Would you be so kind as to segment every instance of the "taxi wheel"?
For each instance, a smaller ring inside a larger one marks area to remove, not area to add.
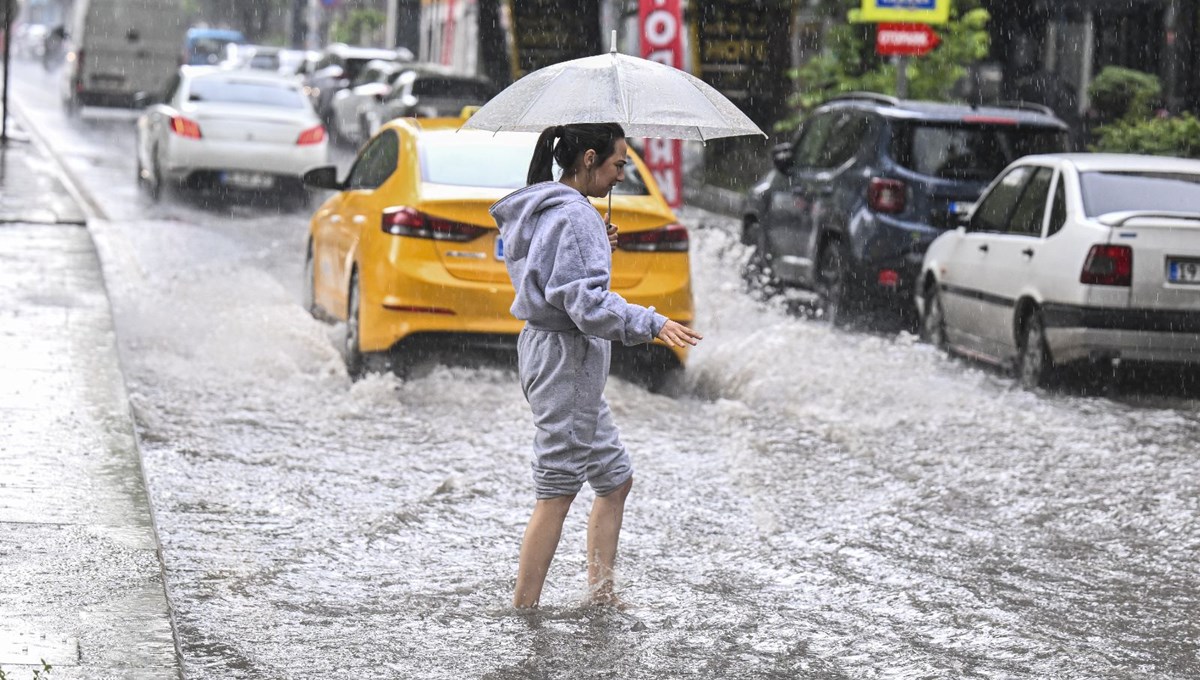
[[[347,372],[352,379],[356,380],[370,373],[382,373],[391,369],[391,359],[388,352],[363,352],[360,347],[361,333],[361,295],[358,272],[354,271],[351,276],[347,314],[344,354]]]
[[[315,318],[320,319],[321,317],[315,301],[315,270],[312,243],[311,239],[307,245],[304,272],[304,277],[302,297],[302,305],[307,312]]]
[[[359,345],[360,337],[360,296],[358,274],[356,270],[352,274],[348,294],[347,325],[345,339],[344,355],[347,371],[351,378],[356,379],[363,375],[365,361]]]
[[[1043,320],[1040,311],[1034,310],[1028,316],[1025,322],[1021,346],[1018,351],[1017,366],[1017,378],[1023,387],[1030,389],[1046,386],[1053,366],[1046,340]]]

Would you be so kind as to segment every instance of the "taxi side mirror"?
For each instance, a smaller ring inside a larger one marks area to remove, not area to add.
[[[303,184],[310,187],[339,191],[344,188],[344,184],[337,179],[337,170],[336,166],[322,166],[308,170],[303,174],[302,179]]]

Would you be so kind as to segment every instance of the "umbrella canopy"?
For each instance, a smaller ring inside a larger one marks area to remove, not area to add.
[[[614,47],[610,53],[555,64],[530,73],[508,87],[473,114],[464,125],[465,129],[541,132],[545,127],[574,123],[618,122],[629,137],[652,137],[703,141],[716,138],[745,135],[766,135],[725,96],[699,79],[681,70],[656,62],[617,53]]]

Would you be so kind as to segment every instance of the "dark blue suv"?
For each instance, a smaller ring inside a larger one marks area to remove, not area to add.
[[[769,290],[791,285],[817,292],[821,314],[837,324],[868,308],[888,307],[908,314],[913,308],[912,294],[926,248],[945,229],[955,227],[990,181],[1013,160],[1025,155],[1068,150],[1068,126],[1047,108],[1032,104],[976,106],[904,100],[872,93],[851,93],[827,101],[809,115],[792,141],[773,148],[774,170],[748,192],[743,209],[743,242],[756,248],[747,268],[750,280]]]

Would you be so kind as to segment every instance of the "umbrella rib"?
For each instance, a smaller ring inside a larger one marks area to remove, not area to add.
[[[514,126],[521,124],[525,116],[549,91],[551,84],[566,73],[565,69],[556,74],[540,90],[537,96],[532,98],[529,104],[523,109],[521,113],[514,122]]]
[[[629,110],[628,101],[628,94],[624,90],[621,83],[620,65],[620,61],[614,57],[614,67],[613,67],[617,91],[620,95],[622,109],[624,113],[624,119],[622,122],[628,123],[632,122],[631,114]]]

